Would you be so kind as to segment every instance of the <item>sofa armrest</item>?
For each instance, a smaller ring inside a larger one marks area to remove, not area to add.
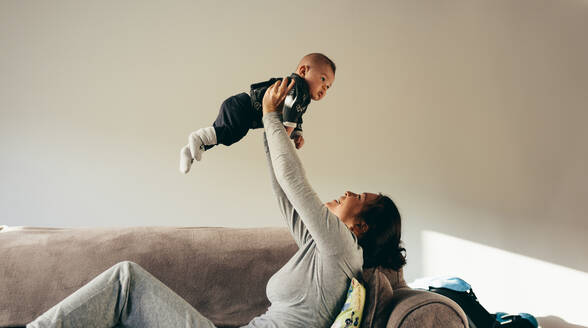
[[[430,328],[434,327],[455,328],[468,328],[468,323],[466,315],[460,307],[452,300],[444,296],[434,293],[422,290],[413,289],[407,287],[394,290],[394,294],[392,302],[393,309],[388,320],[387,328]]]

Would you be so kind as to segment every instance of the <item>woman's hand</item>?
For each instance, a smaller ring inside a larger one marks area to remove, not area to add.
[[[282,81],[278,80],[272,85],[266,91],[262,101],[262,108],[263,114],[276,111],[281,106],[289,91],[293,88],[294,84],[294,79],[290,79],[290,83],[287,85],[288,78],[284,78]]]

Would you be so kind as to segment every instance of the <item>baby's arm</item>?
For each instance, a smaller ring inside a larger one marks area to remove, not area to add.
[[[295,135],[292,135],[292,132],[297,128],[300,115],[299,111],[294,107],[300,107],[299,102],[299,96],[296,91],[296,84],[288,93],[284,101],[282,112],[283,124],[286,130],[287,135],[294,140]],[[296,82],[296,80],[291,77],[286,79],[286,81]]]
[[[293,139],[296,149],[300,149],[304,144],[304,138],[302,134],[301,135],[300,130],[296,130],[295,128],[287,126],[284,126],[287,134],[291,139]]]
[[[299,134],[294,137],[294,141],[296,149],[301,149],[304,144],[304,139],[303,135]]]
[[[290,137],[291,137],[291,135],[295,128],[293,127],[288,126],[284,126],[286,130],[287,135]]]
[[[302,121],[302,116],[300,116],[297,123],[296,127],[292,133],[290,137],[294,140],[294,143],[296,147],[296,149],[300,149],[303,146],[305,141],[303,136],[302,125],[303,119]]]

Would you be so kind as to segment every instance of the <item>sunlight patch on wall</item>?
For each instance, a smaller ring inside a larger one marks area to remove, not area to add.
[[[588,322],[585,299],[588,294],[588,273],[583,272],[518,254],[479,244],[470,241],[431,231],[422,231],[423,252],[422,265],[424,277],[449,275],[459,277],[470,283],[481,304],[491,313],[500,312],[516,313],[525,312],[541,317],[550,315],[559,317],[570,323],[587,326]]]

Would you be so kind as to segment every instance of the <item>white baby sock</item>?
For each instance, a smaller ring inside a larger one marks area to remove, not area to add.
[[[204,145],[217,145],[216,133],[214,127],[205,127],[207,128],[202,128],[190,134],[189,139],[189,143],[190,151],[192,155],[195,160],[200,161],[202,154],[204,150]]]
[[[186,174],[189,172],[191,165],[193,161],[191,153],[188,144],[181,149],[180,154],[180,172]]]
[[[195,132],[200,136],[200,137],[204,145],[216,145],[217,143],[217,138],[216,133],[214,127],[210,127],[202,128]]]
[[[189,144],[182,148],[180,154],[180,171],[185,174],[189,172],[191,164],[193,163],[193,160],[200,161],[204,150],[204,145],[216,145],[217,143],[216,133],[214,127],[205,127],[193,132],[189,136]]]

